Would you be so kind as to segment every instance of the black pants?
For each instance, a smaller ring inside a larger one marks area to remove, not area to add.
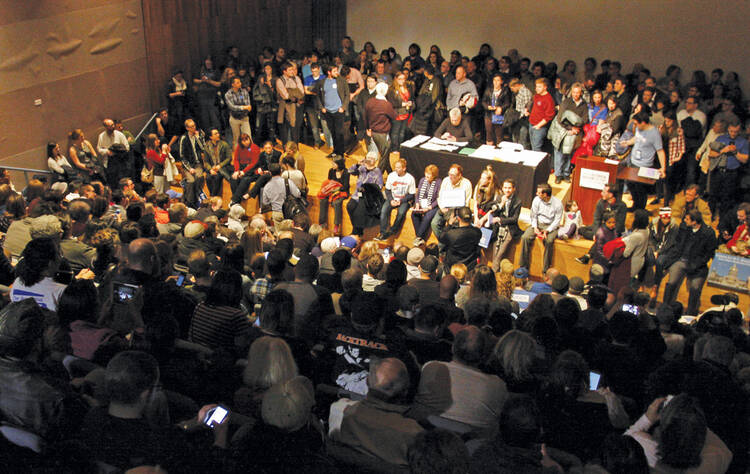
[[[256,181],[260,176],[252,173],[251,175],[247,175],[235,180],[233,178],[230,182],[230,186],[232,189],[232,196],[231,201],[234,203],[238,203],[242,201],[242,196],[247,193],[252,183]]]
[[[739,202],[739,196],[735,195],[737,190],[738,170],[731,170],[716,168],[711,172],[710,181],[710,185],[709,204],[713,213],[723,215]]]
[[[341,112],[332,112],[328,111],[323,114],[323,117],[327,124],[329,129],[333,135],[334,149],[334,153],[342,157],[346,150],[345,136],[345,132],[344,128],[346,115]]]

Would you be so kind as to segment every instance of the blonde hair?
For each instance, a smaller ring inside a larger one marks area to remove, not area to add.
[[[451,266],[450,270],[450,274],[457,280],[459,284],[463,284],[465,280],[467,272],[467,268],[465,264],[461,263],[456,263]]]
[[[248,353],[248,362],[243,372],[242,379],[245,386],[257,391],[265,391],[276,384],[288,381],[298,375],[298,369],[288,345],[283,339],[268,336],[264,336],[253,342]]]
[[[358,258],[360,262],[366,263],[368,259],[374,255],[379,255],[379,248],[378,244],[374,241],[366,241],[362,246],[359,253]]]
[[[495,346],[493,350],[492,358],[502,367],[505,377],[511,377],[517,380],[525,380],[531,378],[531,373],[530,369],[534,362],[536,345],[533,338],[526,333],[518,330],[511,330],[501,337]]]

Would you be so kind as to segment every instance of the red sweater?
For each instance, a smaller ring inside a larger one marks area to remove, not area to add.
[[[233,157],[234,172],[242,170],[246,175],[250,170],[257,165],[260,154],[260,149],[254,142],[249,149],[244,148],[239,145],[235,146]]]
[[[547,121],[547,125],[554,117],[556,112],[554,98],[548,93],[544,95],[536,94],[533,97],[533,103],[529,117],[529,124],[534,126],[543,120],[543,119]]]

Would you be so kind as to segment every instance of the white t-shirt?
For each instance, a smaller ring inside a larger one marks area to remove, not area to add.
[[[21,282],[20,278],[16,278],[11,289],[10,297],[12,302],[17,302],[29,298],[33,298],[40,307],[55,311],[61,294],[67,286],[53,281],[50,277],[45,277],[40,282],[28,287]]]
[[[385,186],[386,189],[391,191],[394,200],[395,199],[401,200],[408,194],[416,195],[416,183],[414,177],[409,173],[405,173],[404,176],[398,176],[396,172],[393,172],[388,174]]]

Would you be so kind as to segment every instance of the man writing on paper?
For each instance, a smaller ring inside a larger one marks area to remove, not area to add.
[[[445,119],[435,132],[434,136],[443,139],[443,140],[463,142],[471,140],[474,136],[469,124],[469,119],[463,117],[463,116],[459,108],[452,108],[449,113],[449,118]]]
[[[469,205],[472,193],[472,186],[469,180],[463,177],[463,169],[461,165],[454,164],[449,168],[448,179],[443,179],[439,192],[437,201],[439,209],[432,221],[431,226],[434,234],[439,240],[444,230],[446,221],[452,216],[454,209]]]

